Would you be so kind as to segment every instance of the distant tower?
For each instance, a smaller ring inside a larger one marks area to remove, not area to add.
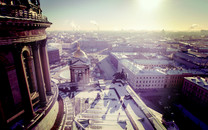
[[[89,81],[89,68],[90,62],[87,56],[84,51],[83,52],[80,48],[80,44],[78,42],[77,49],[74,53],[72,59],[70,59],[69,67],[70,71],[71,81],[73,83],[78,83],[85,84],[89,83],[90,79]]]
[[[45,29],[50,27],[51,23],[47,19],[46,17],[42,15],[42,11],[40,8],[40,4],[39,0],[1,0],[0,3],[0,82],[1,86],[0,95],[0,129],[10,129],[10,125],[19,119],[23,120],[24,129],[30,129],[35,123],[31,125],[32,120],[34,123],[36,119],[42,119],[38,116],[42,115],[37,111],[40,107],[44,111],[49,99],[52,99],[46,96],[52,96],[51,84],[47,50],[46,45],[46,34]],[[54,97],[53,100],[57,100]],[[48,108],[52,108],[50,105]],[[48,114],[42,114],[45,116]]]

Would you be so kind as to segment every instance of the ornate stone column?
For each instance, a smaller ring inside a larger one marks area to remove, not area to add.
[[[34,65],[33,58],[34,57],[30,56],[28,58],[27,56],[29,67],[30,75],[32,82],[32,90],[33,92],[37,91],[37,82],[36,78]]]
[[[22,46],[18,45],[14,45],[16,46],[13,49],[13,53],[14,61],[16,69],[17,77],[20,90],[21,94],[24,107],[25,115],[25,117],[31,119],[35,115],[32,104],[28,82],[27,82],[25,73],[23,60],[22,51]]]
[[[70,77],[71,75],[70,79],[71,77],[71,82],[75,82],[75,77],[74,68],[73,70],[70,66]]]
[[[46,40],[43,40],[40,44],[40,51],[41,59],[43,74],[45,83],[46,93],[48,95],[52,95],[51,86],[51,82],[50,73],[49,66],[48,55],[46,45]]]
[[[47,101],[45,90],[45,86],[43,78],[43,74],[41,64],[39,50],[39,45],[37,43],[33,43],[32,47],[34,62],[36,74],[37,83],[38,87],[40,102],[41,105],[44,106],[46,105]]]
[[[87,78],[89,84],[90,80],[89,68],[87,70]]]
[[[87,69],[83,69],[85,70],[85,83],[89,83],[88,80]]]

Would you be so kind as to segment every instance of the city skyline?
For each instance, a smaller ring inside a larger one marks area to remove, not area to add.
[[[70,1],[62,0],[58,1],[52,0],[49,2],[45,0],[40,1],[43,12],[53,24],[49,30],[79,30],[94,31],[99,30],[103,31],[108,30],[112,30],[116,31],[123,30],[159,30],[184,31],[194,31],[204,29],[208,29],[208,23],[207,25],[208,18],[206,15],[208,11],[207,5],[208,1],[200,0],[196,1],[192,0],[184,0],[180,1],[166,0],[133,0],[129,1],[125,0],[87,0],[89,1],[81,0],[68,0]]]

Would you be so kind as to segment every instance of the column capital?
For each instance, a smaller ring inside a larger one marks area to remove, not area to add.
[[[33,50],[38,50],[39,48],[39,44],[38,43],[34,43],[31,45]]]
[[[44,41],[43,39],[40,43],[40,46],[43,47],[45,47],[47,44],[46,40],[47,42],[46,38]]]

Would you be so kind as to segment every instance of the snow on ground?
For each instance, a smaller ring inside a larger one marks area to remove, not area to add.
[[[54,83],[58,84],[60,82],[56,79],[52,78],[51,79]]]
[[[70,111],[65,115],[70,116],[72,116],[71,113],[75,113],[75,120],[79,122],[88,120],[88,123],[82,125],[87,129],[131,129],[129,130],[134,129],[132,125],[133,121],[139,129],[146,129],[150,130],[154,129],[150,122],[144,114],[141,109],[145,109],[143,108],[139,108],[138,106],[133,99],[131,99],[125,98],[126,95],[129,96],[129,90],[127,90],[127,86],[122,86],[122,84],[120,88],[118,83],[114,84],[106,83],[106,89],[102,90],[97,90],[99,89],[94,88],[90,90],[80,91],[75,94],[75,97],[70,99],[72,101],[67,111]],[[63,97],[62,98],[68,97],[67,95],[61,93],[59,94]],[[126,108],[125,110],[123,106],[122,105],[123,102]],[[72,121],[71,117],[70,119],[70,123]],[[72,109],[73,106],[76,109]]]
[[[60,77],[66,79],[70,79],[70,71],[69,70],[65,70],[60,73]]]
[[[117,95],[113,89],[108,89],[106,90],[101,91],[103,92],[97,91],[85,92],[81,92],[76,95],[75,98],[94,98],[94,100],[97,96],[97,93],[101,93],[100,94],[101,99],[98,99],[96,102],[92,103],[90,108],[89,108],[84,112],[77,116],[78,120],[81,119],[91,119],[91,124],[86,128],[100,127],[103,129],[123,129],[127,127],[127,129],[133,129],[133,128],[122,106]]]

